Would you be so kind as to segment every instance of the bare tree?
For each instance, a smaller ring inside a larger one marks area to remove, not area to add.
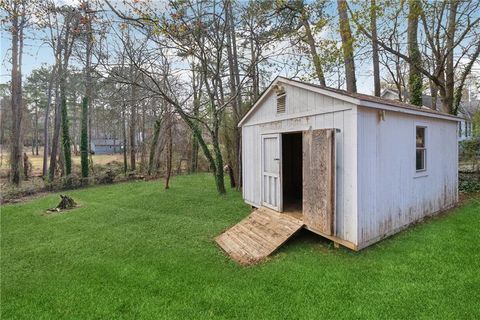
[[[201,78],[202,74],[196,71],[197,66],[193,62],[191,67],[192,73],[192,84],[193,106],[192,110],[193,124],[197,126],[199,125],[195,119],[199,117],[200,113],[200,107],[202,96],[202,86],[203,82]],[[191,160],[190,171],[193,172],[197,172],[198,168],[199,144],[197,139],[193,133],[192,136]]]
[[[240,83],[240,72],[238,62],[236,39],[235,24],[232,2],[231,0],[225,0],[225,19],[227,27],[226,34],[227,46],[227,55],[229,63],[230,93],[236,99],[232,99],[233,119],[233,146],[234,156],[230,164],[233,168],[234,173],[232,183],[232,187],[235,187],[237,182],[239,183],[238,188],[241,184],[240,180],[241,172],[241,131],[237,125],[242,116],[241,105],[242,107],[242,99]]]
[[[89,116],[89,106],[91,105],[92,95],[92,78],[91,74],[93,49],[93,36],[92,25],[93,15],[88,1],[85,1],[80,5],[84,12],[82,19],[82,24],[84,25],[85,45],[85,93],[82,100],[81,127],[81,141],[80,145],[81,161],[81,173],[84,178],[88,177],[89,171],[89,164],[88,160],[89,148],[88,120]]]
[[[155,86],[147,88],[165,100],[191,129],[209,163],[215,178],[217,190],[221,195],[225,193],[223,166],[223,158],[219,138],[219,132],[222,116],[225,110],[236,97],[231,96],[225,101],[222,82],[224,75],[223,63],[226,49],[226,31],[227,25],[224,18],[225,7],[207,2],[202,2],[195,4],[188,2],[173,3],[173,17],[167,18],[155,16],[154,10],[149,11],[140,18],[134,18],[126,16],[119,12],[107,2],[117,15],[130,22],[148,29],[146,22],[150,25],[161,26],[167,32],[161,37],[149,34],[151,40],[161,46],[174,46],[180,56],[190,56],[198,61],[199,71],[203,74],[202,78],[208,105],[204,117],[193,118],[191,113],[184,109],[182,101],[172,94],[172,82],[167,80],[167,90],[164,90],[153,69],[154,63],[149,61],[150,69],[139,63],[135,63],[135,67]],[[208,146],[198,125],[200,122],[208,134],[212,147],[212,152]],[[153,52],[155,59],[158,52]],[[148,50],[144,50],[146,55]]]
[[[299,28],[303,28],[304,34],[302,39],[308,46],[318,80],[322,86],[326,86],[326,82],[324,72],[320,55],[317,50],[317,43],[315,39],[311,20],[312,12],[319,12],[318,21],[313,24],[316,25],[317,30],[321,30],[325,24],[323,17],[323,11],[326,1],[320,1],[316,3],[316,6],[308,5],[303,1],[289,2],[281,2],[277,10],[282,11],[287,9],[291,11],[299,22],[298,26],[293,27],[296,33]]]
[[[376,41],[380,47],[389,53],[396,56],[415,67],[422,75],[426,77],[433,87],[434,91],[438,91],[442,104],[442,111],[446,113],[457,114],[460,101],[454,101],[454,96],[461,97],[464,81],[470,73],[473,65],[478,59],[480,52],[480,33],[478,29],[480,24],[480,18],[477,13],[480,7],[480,2],[476,1],[445,1],[423,2],[419,14],[420,25],[428,46],[427,54],[428,58],[433,60],[429,69],[422,62],[388,43],[388,37],[397,32],[398,24],[393,26],[386,22],[384,37]],[[363,34],[372,39],[372,35],[354,18],[355,25]],[[450,81],[457,74],[460,81]],[[454,59],[453,68],[451,63],[452,55]],[[456,91],[461,93],[455,95]]]
[[[23,154],[22,127],[22,119],[24,107],[22,93],[22,62],[24,38],[24,30],[27,22],[26,9],[26,3],[22,0],[11,0],[3,3],[2,6],[8,14],[7,18],[11,23],[11,37],[12,50],[11,90],[11,103],[12,119],[10,169],[10,179],[13,184],[19,185],[22,178]]]
[[[52,146],[50,159],[49,180],[52,181],[55,177],[57,169],[58,163],[66,164],[65,172],[67,175],[71,174],[71,146],[67,114],[67,77],[69,61],[73,48],[73,43],[79,32],[79,14],[74,8],[67,6],[58,7],[52,2],[46,2],[43,8],[46,19],[45,24],[49,30],[48,41],[53,50],[55,59],[55,106],[54,129],[52,140]],[[59,150],[60,131],[62,131],[62,151],[58,160],[57,157]],[[48,122],[45,125],[48,131]],[[46,166],[46,160],[43,165]]]

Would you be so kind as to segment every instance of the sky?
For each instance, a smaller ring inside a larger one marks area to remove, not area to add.
[[[44,64],[52,65],[54,61],[52,50],[46,43],[42,43],[41,39],[43,35],[41,31],[35,31],[30,28],[26,31],[25,38],[25,44],[22,69],[24,79],[35,69]],[[371,59],[356,59],[356,67],[357,87],[359,92],[369,94],[373,94],[373,81]],[[10,79],[10,60],[11,56],[10,47],[10,43],[11,39],[9,33],[2,29],[1,32],[0,60],[1,64],[0,73],[0,83],[7,83]],[[74,5],[78,4],[78,0],[56,0],[58,3]],[[474,68],[475,73],[480,74],[480,61]],[[287,69],[282,75],[289,77],[289,72]],[[330,37],[335,37],[334,32],[329,30],[331,34]],[[74,59],[71,64],[75,65]]]
[[[38,40],[34,40],[30,39],[35,35],[31,31],[26,34],[27,40],[26,38],[23,58],[22,71],[25,76],[31,73],[33,69],[40,67],[42,63],[53,64],[54,59],[53,58],[52,49],[46,44],[42,44],[42,42]],[[10,81],[10,76],[11,66],[10,62],[11,56],[11,38],[2,31],[1,36],[1,46],[0,50],[1,56],[1,60],[0,83],[4,83]]]
[[[25,42],[22,68],[23,78],[25,79],[34,69],[38,68],[43,64],[51,65],[54,61],[52,50],[48,45],[40,40],[43,35],[42,32],[28,29],[25,35]],[[11,54],[10,50],[11,44],[11,38],[8,32],[2,29],[1,32],[1,36],[0,57],[1,61],[0,78],[0,83],[5,83],[10,81],[10,64]],[[371,67],[364,63],[362,64],[357,62],[357,87],[359,92],[370,94],[373,92],[373,83]],[[74,5],[78,4],[78,0],[56,0],[57,3]],[[288,69],[281,75],[288,77],[293,76],[290,75]],[[70,63],[75,66],[75,60]],[[111,3],[118,2],[114,0]],[[273,79],[276,75],[272,75]]]
[[[45,63],[51,65],[54,61],[52,50],[47,44],[42,43],[41,37],[43,36],[41,32],[32,30],[32,28],[27,28],[25,32],[24,49],[22,68],[23,78],[25,79],[34,69],[38,68]],[[5,83],[10,81],[11,75],[10,76],[11,66],[10,60],[11,58],[11,54],[10,50],[11,46],[11,35],[2,28],[0,32],[1,41],[0,52],[1,65],[0,72],[0,83]],[[58,5],[71,5],[75,6],[79,4],[79,0],[53,0]]]

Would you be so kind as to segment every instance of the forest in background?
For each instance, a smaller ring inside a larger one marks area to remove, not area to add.
[[[215,176],[215,185],[219,194],[226,193],[225,172],[229,174],[232,188],[241,188],[241,132],[236,125],[277,74],[355,92],[365,80],[372,83],[373,95],[380,96],[382,90],[391,89],[398,94],[398,99],[422,107],[422,95],[431,95],[433,108],[445,113],[466,115],[480,125],[480,114],[466,103],[479,100],[480,2],[451,0],[363,1],[241,1],[223,0],[131,1],[87,0],[69,3],[49,0],[6,0],[1,3],[2,37],[8,37],[10,47],[5,52],[4,63],[10,74],[9,82],[0,86],[2,165],[8,166],[7,179],[15,187],[33,178],[27,153],[41,156],[41,181],[47,184],[58,182],[66,187],[93,183],[92,177],[99,174],[91,148],[92,139],[115,139],[122,143],[122,155],[113,174],[111,169],[102,172],[101,181],[113,180],[117,174],[132,177],[163,176],[167,189],[172,172],[210,171]],[[28,74],[22,72],[23,59],[37,50],[32,43],[49,47],[52,62],[38,67]],[[478,124],[473,133],[480,136]],[[73,159],[80,157],[79,166]]]

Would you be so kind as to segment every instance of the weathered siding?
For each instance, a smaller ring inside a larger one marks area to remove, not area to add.
[[[384,121],[380,121],[378,111],[366,108],[358,107],[358,242],[360,248],[368,245],[405,227],[413,222],[452,206],[457,202],[457,141],[456,137],[457,123],[453,121],[440,120],[428,117],[414,116],[390,112],[386,112]],[[415,128],[417,124],[427,126],[427,171],[423,173],[417,173],[415,167]]]
[[[356,244],[357,238],[357,221],[356,186],[357,182],[356,121],[356,107],[357,106],[297,87],[285,85],[287,97],[286,106],[286,113],[276,114],[276,97],[273,92],[267,96],[258,110],[249,117],[242,127],[243,186],[243,194],[245,201],[257,207],[261,206],[261,135],[265,134],[304,131],[311,129],[335,128],[340,130],[336,136],[337,151],[336,176],[336,236]]]

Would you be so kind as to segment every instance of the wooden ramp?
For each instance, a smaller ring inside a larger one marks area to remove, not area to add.
[[[215,239],[218,245],[234,260],[241,264],[248,265],[256,263],[271,254],[296,232],[303,227],[303,221],[284,214],[282,214],[266,208],[259,208],[250,214],[249,216],[220,235]]]

